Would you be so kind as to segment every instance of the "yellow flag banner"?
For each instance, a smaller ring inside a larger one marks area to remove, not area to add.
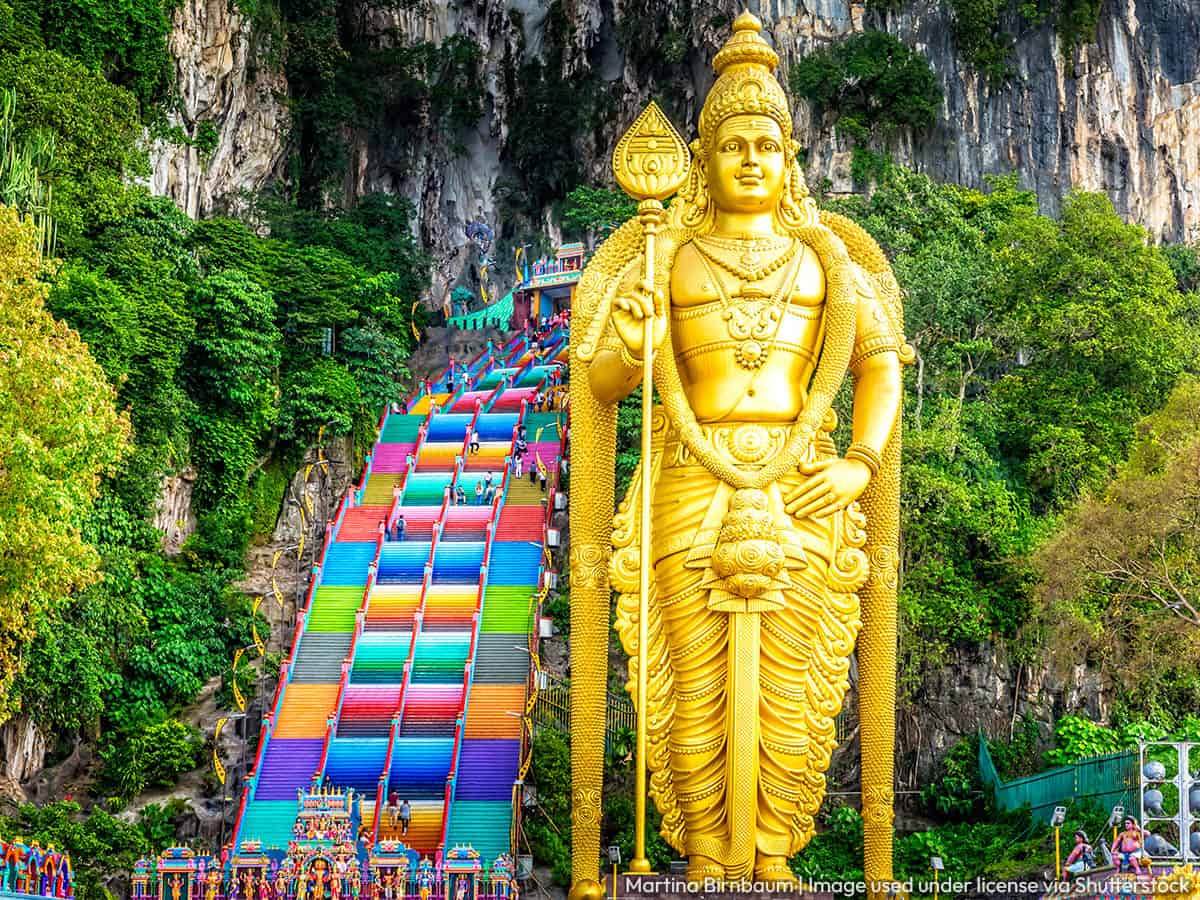
[[[544,479],[548,479],[548,470],[539,453],[536,456],[536,462],[540,478]]]
[[[225,784],[227,775],[226,770],[219,756],[219,738],[222,730],[228,719],[222,716],[217,722],[213,737],[213,766],[215,774],[219,782],[223,785]]]
[[[420,342],[421,338],[421,335],[419,330],[415,323],[416,312],[419,305],[419,301],[414,301],[411,308],[410,315],[410,326],[415,340]]]
[[[235,653],[233,662],[232,689],[235,703],[241,712],[245,712],[246,706],[246,699],[240,689],[238,682],[238,667],[244,650],[240,647]]]
[[[283,550],[277,550],[274,556],[272,564],[271,585],[274,596],[281,610],[284,608],[284,598],[278,584],[276,571],[279,559],[282,554]]]
[[[258,611],[263,602],[264,597],[260,595],[256,599],[252,608],[252,635],[254,643],[260,657],[265,655],[265,645],[257,630],[257,617]]]

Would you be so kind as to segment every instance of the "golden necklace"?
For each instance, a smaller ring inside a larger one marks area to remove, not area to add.
[[[743,282],[760,282],[786,264],[794,255],[798,247],[798,242],[788,239],[783,242],[766,238],[739,239],[735,238],[722,238],[707,235],[696,237],[692,242],[702,257],[737,277]],[[763,262],[764,256],[776,251],[776,256]]]
[[[747,286],[743,284],[738,294],[730,297],[714,271],[706,254],[701,253],[701,262],[715,284],[722,307],[722,316],[728,333],[734,344],[734,357],[739,366],[747,370],[754,371],[763,365],[773,345],[783,317],[784,298],[792,285],[802,257],[797,260],[797,264],[787,271],[777,288],[773,296],[759,295],[752,297],[747,294]],[[786,257],[795,257],[795,244]]]

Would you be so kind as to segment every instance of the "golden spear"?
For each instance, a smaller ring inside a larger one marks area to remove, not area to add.
[[[651,101],[618,143],[613,156],[613,170],[617,183],[631,197],[639,201],[638,211],[645,238],[643,281],[655,293],[655,237],[664,214],[662,201],[677,192],[687,180],[690,167],[690,154],[686,143],[656,103]],[[647,711],[647,658],[651,540],[651,444],[653,323],[654,313],[665,314],[665,310],[653,311],[643,318],[640,521],[637,696],[636,701],[637,714],[635,792],[635,849],[628,871],[635,874],[649,874],[651,870],[645,851],[646,783]]]

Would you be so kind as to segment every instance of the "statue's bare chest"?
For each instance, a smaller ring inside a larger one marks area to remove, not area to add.
[[[790,255],[778,254],[751,272],[752,266],[735,266],[742,271],[730,271],[689,243],[676,256],[671,279],[672,330],[675,349],[684,358],[702,347],[718,344],[736,350],[730,342],[757,343],[759,351],[765,354],[772,343],[805,347],[816,343],[825,296],[825,278],[815,254],[798,243]],[[742,261],[755,262],[751,256]]]
[[[685,391],[700,421],[733,419],[791,420],[803,406],[806,385],[818,352],[826,288],[824,274],[815,253],[797,243],[793,254],[778,264],[768,255],[763,266],[719,266],[689,243],[677,253],[671,275],[671,337]],[[732,409],[730,391],[741,396]]]

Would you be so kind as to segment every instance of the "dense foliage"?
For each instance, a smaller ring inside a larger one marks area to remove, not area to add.
[[[588,239],[592,243],[602,239],[636,214],[637,203],[622,191],[585,185],[579,185],[567,194],[563,214],[563,224],[565,228]]]
[[[1195,595],[1200,576],[1200,384],[1190,380],[1179,385],[1163,408],[1137,423],[1137,441],[1115,478],[1102,490],[1089,493],[1067,516],[1060,529],[1037,553],[1039,614],[1052,642],[1071,660],[1086,659],[1105,670],[1118,687],[1117,698],[1123,709],[1169,725],[1179,710],[1200,710],[1200,612]]]
[[[169,2],[138,0],[117,4],[72,0],[36,3],[0,1],[0,84],[9,89],[0,120],[6,153],[0,214],[0,429],[6,450],[0,470],[0,663],[0,722],[18,711],[64,745],[81,739],[94,744],[96,793],[120,799],[172,784],[205,756],[202,737],[178,716],[208,682],[227,672],[232,651],[251,642],[250,602],[237,587],[251,540],[272,530],[289,477],[320,430],[328,437],[362,434],[407,376],[405,362],[415,343],[413,301],[427,283],[429,265],[412,236],[409,207],[391,198],[369,197],[349,211],[327,203],[308,211],[269,197],[253,205],[254,228],[230,218],[193,222],[166,200],[151,197],[137,181],[149,171],[142,135],[157,126],[170,90]],[[109,870],[127,868],[149,846],[146,835],[122,830],[104,813],[61,804],[0,825],[4,833],[51,834],[74,851],[81,892],[89,896]],[[191,485],[195,531],[177,554],[166,555],[151,521],[165,484]],[[58,231],[57,260],[41,256],[33,224],[46,201]],[[153,844],[174,830],[159,816]]]
[[[44,269],[33,224],[20,222],[14,209],[0,207],[0,374],[0,513],[0,718],[7,718],[19,705],[20,697],[9,690],[28,664],[25,649],[41,622],[64,606],[63,598],[97,580],[99,570],[97,553],[81,536],[81,525],[99,491],[101,477],[109,473],[126,450],[129,421],[114,410],[114,392],[78,335],[45,311]]]
[[[1194,367],[1195,318],[1160,250],[1147,244],[1143,230],[1122,223],[1105,197],[1072,194],[1058,220],[1039,215],[1032,194],[1017,190],[1013,179],[999,179],[986,194],[932,181],[892,167],[876,192],[834,205],[858,219],[884,246],[906,291],[906,327],[919,357],[908,371],[905,417],[903,585],[900,598],[907,635],[903,645],[911,676],[948,644],[999,635],[1013,638],[1030,615],[1035,574],[1028,563],[1032,550],[1082,492],[1102,486],[1129,452],[1138,418],[1160,406],[1182,374]]]
[[[390,33],[367,35],[361,17],[349,4],[335,0],[278,0],[279,28],[287,49],[282,63],[288,79],[296,139],[297,199],[305,208],[321,208],[329,191],[346,174],[350,128],[366,128],[386,122],[392,138],[403,147],[406,135],[433,129],[449,132],[451,146],[461,146],[461,134],[482,116],[483,93],[479,70],[482,54],[477,42],[465,35],[451,36],[441,43],[422,42],[399,46]]]
[[[543,729],[533,740],[534,765],[531,770],[530,782],[536,790],[537,808],[525,816],[523,827],[525,841],[537,860],[551,868],[555,881],[561,884],[569,884],[570,860],[571,789],[570,782],[570,745],[566,735],[553,729]]]
[[[281,496],[262,496],[256,489],[271,457],[295,460],[323,425],[330,436],[352,433],[357,423],[373,419],[381,402],[393,396],[414,338],[409,325],[410,301],[391,292],[421,278],[412,271],[374,273],[338,250],[261,237],[232,219],[193,223],[166,201],[135,196],[132,216],[90,234],[86,252],[72,256],[51,290],[50,309],[78,328],[119,390],[118,404],[130,408],[136,444],[85,525],[85,536],[104,556],[106,577],[45,622],[29,651],[47,663],[24,688],[27,711],[60,727],[149,728],[195,695],[206,680],[221,672],[231,648],[248,643],[249,621],[243,597],[232,589],[253,531],[257,501],[279,507]],[[197,532],[178,559],[163,559],[147,522],[164,473],[193,465]],[[359,222],[362,242],[382,260],[396,236],[374,237],[372,221]],[[332,330],[332,354],[322,355],[326,329]],[[69,702],[74,692],[87,702]]]
[[[1008,879],[1028,874],[1053,862],[1053,844],[1049,828],[1041,824],[1031,824],[1026,813],[1018,812],[1005,815],[993,813],[985,821],[952,823],[897,837],[894,848],[894,874],[897,879],[928,883],[931,878],[929,862],[932,855],[943,858],[945,869],[940,875],[943,881],[972,881],[977,878]],[[804,881],[853,881],[862,879],[863,825],[860,813],[852,807],[839,806],[826,815],[822,832],[816,835],[806,850],[791,861],[793,869]],[[1096,833],[1094,819],[1080,819],[1072,811],[1065,830],[1085,825],[1091,834]]]
[[[935,76],[925,56],[884,31],[866,31],[851,35],[801,58],[789,71],[789,82],[793,93],[809,100],[818,112],[832,114],[839,129],[853,139],[864,143],[874,134],[885,134],[899,128],[924,129],[935,123],[940,111],[942,95]]]

